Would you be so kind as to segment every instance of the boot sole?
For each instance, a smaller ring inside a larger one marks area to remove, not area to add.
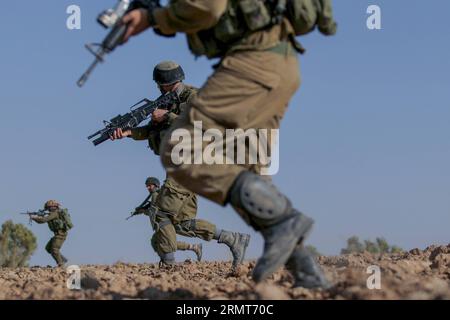
[[[292,288],[298,288],[300,287],[308,289],[321,288],[326,290],[331,288],[332,286],[326,277],[321,267],[315,258],[312,258],[316,265],[313,269],[317,268],[315,274],[316,275],[309,275],[305,277],[301,278],[298,277],[295,269],[300,267],[296,264],[293,266],[288,267],[289,259],[286,265],[287,270],[291,273],[295,280],[294,284]],[[298,248],[302,245],[301,241],[295,250],[305,250],[304,248]],[[306,250],[308,254],[312,254]]]
[[[278,257],[272,258],[275,262],[264,269],[264,272],[254,273],[258,268],[258,261],[253,273],[253,280],[257,283],[261,282],[268,277],[277,270],[286,264],[297,245],[306,239],[309,234],[311,233],[314,222],[311,218],[299,216],[295,226],[292,228],[291,232],[298,235],[298,237],[287,243],[284,243],[280,248]]]
[[[333,287],[327,280],[326,282],[320,281],[322,282],[318,281],[314,283],[312,282],[310,282],[308,283],[300,281],[296,281],[292,287],[293,289],[298,288],[312,289],[316,289],[320,288],[326,290],[327,290]]]

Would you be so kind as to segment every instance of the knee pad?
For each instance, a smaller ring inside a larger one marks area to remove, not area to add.
[[[275,186],[271,182],[252,172],[246,171],[238,176],[231,189],[229,195],[230,203],[242,214],[246,216],[251,225],[257,229],[274,224],[286,218],[291,208],[291,204],[287,197],[281,194]]]

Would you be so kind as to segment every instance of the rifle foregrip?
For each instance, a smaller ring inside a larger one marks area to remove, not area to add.
[[[96,146],[110,139],[109,136],[105,135],[102,135],[102,136],[92,141],[94,145],[95,146]]]
[[[122,23],[118,23],[111,31],[107,36],[104,41],[103,40],[102,46],[108,53],[114,50],[123,40],[125,34],[127,30],[127,25],[126,25]]]

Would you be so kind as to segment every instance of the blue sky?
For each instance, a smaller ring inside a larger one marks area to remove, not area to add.
[[[427,7],[419,0],[375,1],[334,1],[339,30],[338,36],[327,38],[315,33],[300,39],[308,51],[301,59],[302,86],[293,99],[282,125],[280,140],[280,172],[273,178],[277,184],[293,201],[296,207],[315,218],[317,226],[309,241],[326,254],[337,254],[349,236],[358,235],[363,238],[386,237],[389,241],[408,249],[438,243],[450,243],[450,134],[450,46],[448,16],[450,1],[434,0]],[[101,127],[101,121],[123,112],[143,97],[154,98],[158,95],[151,73],[153,66],[161,60],[172,59],[182,64],[190,84],[200,86],[211,73],[212,61],[194,58],[189,52],[182,34],[175,39],[164,39],[147,32],[108,56],[106,64],[100,65],[84,88],[80,89],[74,84],[93,58],[83,47],[85,42],[98,42],[107,34],[95,21],[97,13],[114,4],[113,0],[83,1],[48,0],[5,3],[1,11],[2,47],[0,51],[0,101],[2,116],[0,148],[0,223],[9,219],[26,224],[27,218],[16,214],[21,211],[40,208],[45,200],[55,197],[70,209],[75,225],[62,251],[75,263],[112,263],[119,260],[134,262],[157,261],[149,242],[152,231],[145,216],[124,221],[131,209],[145,198],[144,180],[149,175],[165,176],[160,162],[147,148],[145,142],[106,143],[95,149],[85,137]],[[222,228],[251,233],[253,237],[248,253],[249,258],[258,257],[262,250],[262,239],[242,222],[232,210],[201,199],[198,217],[210,220]],[[38,249],[30,262],[43,265],[53,263],[43,248],[51,235],[47,227],[34,224],[32,228],[38,238]],[[371,31],[366,28],[366,10],[369,4],[379,4],[382,10],[382,30]],[[82,12],[82,29],[70,31],[66,27],[66,7],[72,4],[80,5]],[[212,243],[204,244],[206,259],[228,259],[229,254],[225,246]],[[180,261],[190,255],[178,254]]]

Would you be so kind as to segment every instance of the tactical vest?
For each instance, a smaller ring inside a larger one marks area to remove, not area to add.
[[[49,229],[53,232],[56,233],[59,231],[63,231],[65,232],[71,229],[73,226],[70,216],[67,210],[68,209],[62,209],[58,211],[58,218],[52,220],[48,222]]]
[[[188,44],[191,51],[195,56],[200,56],[204,55],[209,58],[223,57],[229,51],[234,47],[239,45],[247,36],[255,32],[269,29],[275,25],[281,23],[284,18],[288,18],[297,36],[306,34],[313,31],[317,25],[320,32],[326,35],[331,35],[336,33],[337,26],[333,18],[331,0],[229,0],[226,10],[214,27],[194,34],[188,35]]]
[[[158,124],[154,124],[150,122],[151,132],[148,139],[149,148],[157,155],[159,155],[159,150],[161,142],[163,138],[170,126],[171,125],[166,123]],[[184,85],[184,90],[180,93],[179,98],[180,103],[175,108],[169,111],[179,115],[181,111],[181,105],[187,102],[192,95],[198,90],[192,86]]]

